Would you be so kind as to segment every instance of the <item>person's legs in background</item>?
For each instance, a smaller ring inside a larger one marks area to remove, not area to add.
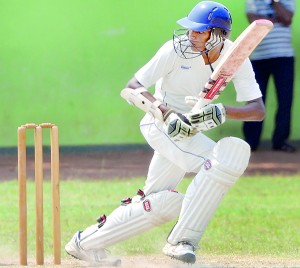
[[[271,72],[269,71],[271,70],[270,65],[270,60],[255,60],[257,61],[252,61],[253,71],[254,69],[256,79],[262,93],[264,104],[266,100],[266,91]],[[258,148],[262,131],[263,125],[263,121],[259,122],[244,122],[243,127],[243,131],[245,140],[250,146],[252,151],[254,151]]]
[[[292,57],[273,58],[274,62],[272,72],[274,77],[274,81],[276,88],[276,92],[278,107],[276,112],[275,123],[275,127],[272,139],[273,149],[283,151],[290,152],[294,152],[295,148],[291,145],[286,142],[289,137],[290,133],[291,121],[291,111],[293,99],[294,75],[294,58]]]

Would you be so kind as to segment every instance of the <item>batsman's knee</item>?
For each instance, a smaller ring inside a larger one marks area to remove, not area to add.
[[[234,137],[227,137],[220,140],[216,145],[213,150],[213,158],[217,159],[221,164],[221,166],[239,174],[242,175],[247,167],[249,162],[251,149],[247,143],[241,139]]]
[[[135,211],[141,211],[144,215],[150,221],[155,225],[159,225],[174,219],[178,216],[180,212],[181,206],[184,196],[176,191],[167,190],[155,193],[152,193],[146,196],[144,194],[142,190],[138,190],[137,195],[131,199],[132,198],[128,198],[121,201],[122,205],[128,206],[127,210],[131,208]]]
[[[141,201],[143,205],[145,215],[151,218],[150,220],[155,224],[159,225],[170,221],[174,219],[179,216],[184,195],[175,191],[166,190],[161,192],[151,194],[143,200]]]
[[[251,149],[249,145],[244,141],[238,138],[232,137],[227,137],[220,140],[215,146],[210,156],[204,163],[202,167],[201,171],[206,173],[207,172],[211,173],[212,178],[219,181],[224,184],[232,184],[243,174],[247,167],[249,162]]]

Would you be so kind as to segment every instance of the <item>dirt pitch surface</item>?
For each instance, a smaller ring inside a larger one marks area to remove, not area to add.
[[[129,256],[119,257],[122,259],[120,268],[246,268],[263,268],[270,267],[275,268],[300,267],[300,258],[296,259],[288,259],[277,257],[255,256],[257,257],[249,256],[204,256],[198,255],[196,263],[192,265],[182,264],[182,263],[164,256],[152,256]],[[87,263],[70,258],[62,260],[61,266],[55,266],[51,264],[51,260],[45,260],[45,266],[40,266],[34,265],[35,261],[30,259],[28,261],[28,267],[48,267],[46,268],[55,267],[69,267],[67,268],[76,267],[80,268],[89,267],[115,267],[117,266],[112,266],[92,264]],[[15,268],[19,267],[16,260],[4,260],[4,262],[0,261],[0,267],[4,267]]]
[[[131,146],[107,146],[61,147],[60,152],[60,169],[61,179],[104,179],[117,178],[144,177],[147,173],[147,169],[151,159],[153,151],[147,146],[143,145]],[[200,251],[197,257],[197,261],[195,265],[184,265],[176,261],[162,255],[156,256],[123,256],[121,268],[173,268],[177,267],[204,268],[219,268],[224,267],[228,268],[235,267],[300,267],[300,258],[288,259],[277,257],[255,256],[203,256]],[[300,150],[292,154],[272,151],[266,147],[256,152],[252,153],[249,166],[245,175],[275,175],[279,174],[283,175],[300,174]],[[17,178],[17,152],[16,148],[0,148],[0,181],[15,179]],[[98,267],[84,263],[71,258],[63,258],[61,267]],[[34,178],[34,161],[33,148],[29,148],[27,156],[27,173],[29,178]],[[49,148],[46,147],[44,151],[44,174],[46,178],[50,176],[50,165]],[[0,259],[0,267],[18,267],[18,260],[14,259]],[[49,259],[43,267],[54,267]],[[34,260],[29,260],[29,267],[41,267],[34,265]]]
[[[94,146],[72,147],[60,147],[60,171],[61,179],[81,179],[100,179],[119,178],[142,177],[146,176],[148,168],[153,152],[147,145],[125,145],[121,146]],[[286,175],[291,174],[300,173],[300,149],[295,153],[287,153],[275,151],[268,149],[268,143],[264,148],[252,153],[249,165],[244,175],[268,175],[281,174]],[[17,148],[0,148],[0,180],[8,180],[17,178]],[[27,173],[29,178],[34,178],[34,161],[33,148],[29,148],[27,152]],[[44,172],[46,179],[50,174],[50,165],[49,148],[45,146],[44,153]]]

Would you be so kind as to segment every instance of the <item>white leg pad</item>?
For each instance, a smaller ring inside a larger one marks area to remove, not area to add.
[[[99,228],[97,223],[89,227],[81,233],[80,238],[79,246],[85,250],[105,248],[119,242],[127,239],[145,231],[151,228],[165,223],[174,219],[179,215],[184,195],[177,192],[165,190],[157,193],[153,193],[149,195],[137,202],[134,202],[124,206],[122,205],[115,210],[108,216],[104,225]]]
[[[250,148],[248,144],[240,139],[232,137],[221,139],[217,144],[216,144],[210,157],[204,164],[199,172],[189,186],[182,205],[179,219],[168,238],[168,243],[175,245],[179,242],[184,241],[189,241],[195,246],[197,246],[206,228],[223,197],[227,192],[244,172],[248,164],[250,156]]]

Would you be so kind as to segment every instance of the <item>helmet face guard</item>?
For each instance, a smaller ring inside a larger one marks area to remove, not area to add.
[[[231,30],[232,19],[229,10],[223,5],[215,2],[209,1],[202,1],[194,7],[187,17],[181,19],[176,22],[186,29],[176,30],[173,35],[173,43],[174,49],[179,56],[183,58],[193,58],[202,55],[203,53],[207,53],[222,42],[229,37]],[[201,51],[192,51],[193,44],[190,42],[187,29],[192,31],[201,32],[210,31],[210,36],[209,40],[205,43],[205,50]]]
[[[182,58],[189,59],[197,57],[201,55],[206,52],[206,49],[202,51],[198,50],[189,39],[189,30],[185,29],[179,29],[173,32],[173,46],[176,53]]]
[[[194,58],[206,53],[207,53],[226,39],[223,34],[221,29],[217,28],[213,29],[211,29],[210,33],[210,37],[205,44],[205,50],[201,51],[197,49],[189,39],[188,32],[189,34],[189,30],[185,29],[179,29],[173,32],[173,46],[175,51],[179,56],[183,58],[188,59]]]

